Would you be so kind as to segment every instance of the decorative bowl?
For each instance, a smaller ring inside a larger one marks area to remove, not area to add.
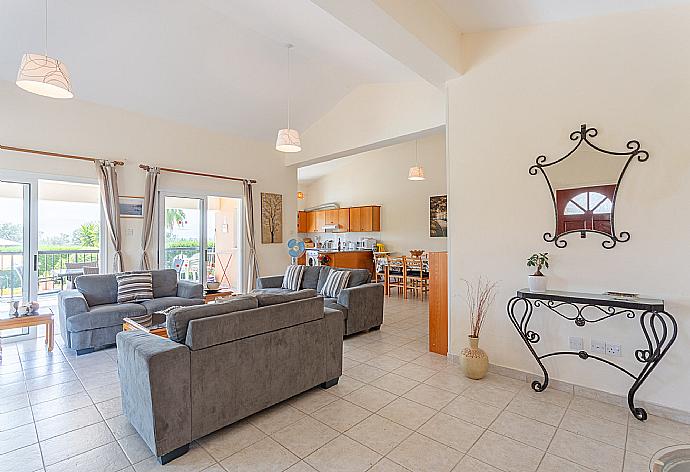
[[[424,252],[424,250],[410,250],[410,253],[412,257],[420,257]]]
[[[220,286],[220,283],[218,282],[207,282],[206,287],[207,285],[207,289],[212,290],[218,290]]]

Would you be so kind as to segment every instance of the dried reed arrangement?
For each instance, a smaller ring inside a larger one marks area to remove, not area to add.
[[[466,296],[465,301],[468,307],[469,311],[470,326],[471,330],[470,336],[478,338],[484,321],[490,307],[494,302],[496,294],[497,282],[493,282],[480,277],[477,282],[476,285],[466,280],[464,281],[466,285]]]

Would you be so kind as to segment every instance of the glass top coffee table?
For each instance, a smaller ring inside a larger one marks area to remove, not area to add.
[[[42,325],[46,325],[46,336],[45,343],[49,351],[53,352],[54,344],[54,315],[52,310],[47,307],[40,307],[37,311],[21,316],[14,316],[14,313],[6,312],[0,314],[0,331],[9,329],[24,328]],[[2,348],[0,344],[0,353]]]

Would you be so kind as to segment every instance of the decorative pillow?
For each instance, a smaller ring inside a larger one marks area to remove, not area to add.
[[[305,266],[301,265],[292,265],[288,266],[284,275],[282,284],[281,288],[290,290],[295,291],[299,290],[301,285]]]
[[[328,298],[337,298],[341,290],[346,287],[350,276],[350,271],[345,271],[331,270],[328,275],[324,284],[321,289],[320,294]]]
[[[124,272],[126,273],[117,274],[116,278],[118,286],[117,299],[117,303],[123,303],[134,302],[153,299],[153,294],[152,277],[150,272]]]

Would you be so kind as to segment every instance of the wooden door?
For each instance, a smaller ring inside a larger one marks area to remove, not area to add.
[[[316,232],[316,213],[314,212],[306,212],[307,218],[307,232],[311,233]]]
[[[373,231],[373,226],[372,222],[373,210],[371,206],[361,207],[360,231],[369,232]]]
[[[315,212],[316,214],[316,232],[320,232],[323,231],[323,226],[325,225],[326,221],[326,211],[325,212],[324,210]]]
[[[381,207],[377,206],[373,206],[375,207],[372,207],[372,231],[376,231],[377,232],[381,230],[380,216],[381,212]]]
[[[448,355],[448,265],[447,252],[431,252],[429,256],[429,345],[430,351],[443,355]]]
[[[338,225],[338,211],[339,210],[336,209],[332,210],[327,210],[326,213],[326,223],[324,224],[331,225]]]
[[[349,222],[351,232],[357,232],[361,231],[361,207],[356,207],[354,208],[350,208],[350,224]]]
[[[298,233],[304,233],[308,232],[307,217],[307,213],[304,211],[299,211],[298,213],[298,217],[297,221],[298,221],[297,229]]]
[[[342,232],[346,232],[350,231],[350,208],[342,208],[338,210],[338,231]]]

